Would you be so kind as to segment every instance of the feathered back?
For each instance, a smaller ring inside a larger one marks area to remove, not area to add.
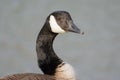
[[[0,80],[55,80],[53,76],[46,75],[44,74],[45,75],[33,73],[24,73],[22,74],[17,74],[6,76],[2,78],[0,78]]]

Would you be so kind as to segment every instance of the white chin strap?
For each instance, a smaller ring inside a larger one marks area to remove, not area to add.
[[[50,15],[50,20],[49,21],[52,32],[57,33],[65,33],[65,31],[58,25],[54,16],[52,15]]]

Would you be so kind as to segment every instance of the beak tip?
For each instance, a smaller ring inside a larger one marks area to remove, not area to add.
[[[80,29],[78,29],[73,32],[80,34],[80,32],[81,34]]]
[[[81,32],[79,28],[78,34],[82,33]]]
[[[81,32],[79,28],[72,22],[72,24],[71,22],[68,30],[70,32],[72,32],[80,34]]]

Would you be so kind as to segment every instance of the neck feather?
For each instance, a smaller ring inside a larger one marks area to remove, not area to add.
[[[41,30],[38,36],[36,43],[36,49],[38,60],[38,64],[42,71],[46,74],[50,75],[54,75],[55,73],[55,69],[56,71],[57,66],[63,62],[55,53],[53,49],[53,42],[55,38],[57,35],[57,34],[50,31],[49,26],[48,24],[45,24],[43,28]]]

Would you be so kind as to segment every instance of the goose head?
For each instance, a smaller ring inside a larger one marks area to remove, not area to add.
[[[48,16],[48,19],[47,17],[50,27],[51,31],[54,33],[62,33],[69,32],[80,33],[80,29],[75,25],[69,13],[65,11],[56,11],[52,13]]]

